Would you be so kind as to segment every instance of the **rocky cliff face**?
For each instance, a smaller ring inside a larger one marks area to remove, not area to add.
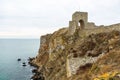
[[[92,22],[88,22],[88,14],[85,12],[75,12],[72,16],[72,21],[69,22],[69,27],[67,28],[63,28],[57,31],[52,34],[46,34],[48,35],[41,36],[41,40],[39,52],[35,59],[34,59],[30,62],[33,62],[31,63],[38,66],[37,73],[35,76],[36,80],[42,79],[43,80],[69,80],[101,80],[99,79],[107,80],[111,80],[116,79],[120,80],[120,76],[118,76],[119,72],[120,64],[119,65],[120,60],[119,57],[120,59],[119,53],[120,55],[120,24],[115,24],[108,26],[100,25],[102,26],[97,26]]]
[[[78,28],[73,35],[69,35],[68,32],[69,29],[67,28],[63,28],[57,31],[52,34],[48,34],[43,36],[41,36],[41,40],[39,52],[35,59],[31,61],[33,62],[32,63],[38,66],[38,72],[40,72],[41,73],[45,80],[88,80],[100,80],[96,78],[105,73],[109,73],[115,71],[119,72],[120,68],[120,33],[118,28],[114,28],[114,26],[112,27],[100,27],[93,29],[87,29],[81,30]],[[107,76],[105,80],[109,80],[110,76]],[[111,77],[115,79],[115,75]],[[41,75],[37,75],[40,76],[42,76]],[[118,79],[119,80],[120,80],[120,78]]]

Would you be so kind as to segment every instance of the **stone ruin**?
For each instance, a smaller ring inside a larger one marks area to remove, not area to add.
[[[93,31],[91,32],[95,33],[105,32],[108,31],[106,32],[113,30],[119,30],[120,32],[120,23],[109,25],[103,26],[105,25],[100,25],[98,26],[94,24],[96,23],[92,22],[88,22],[88,13],[86,12],[75,11],[77,12],[73,13],[72,18],[71,22],[70,20],[69,22],[68,33],[69,35],[73,35],[77,29],[82,30],[86,30],[86,32],[89,32],[90,30],[90,33],[92,29]]]
[[[69,21],[69,32],[68,30],[69,35],[73,35],[76,30],[76,29],[80,29],[80,30],[84,29],[95,28],[95,24],[92,22],[88,22],[88,13],[86,12],[80,12],[76,11],[78,12],[73,13],[72,17],[72,21]]]
[[[80,30],[81,33],[83,31],[86,36],[91,35],[89,34],[94,34],[104,32],[108,32],[113,30],[117,30],[120,31],[120,23],[116,24],[114,24],[106,26],[102,25],[98,26],[94,25],[96,24],[92,22],[88,22],[88,13],[86,12],[80,12],[78,11],[74,13],[73,12],[72,19],[73,20],[69,21],[69,27],[64,30],[67,31],[68,31],[68,35],[75,35],[73,34],[77,31],[75,30]],[[91,58],[93,57],[79,57],[75,58],[70,56],[69,54],[66,60],[66,67],[67,77],[71,77],[70,76],[75,74],[77,69],[81,66],[88,63],[95,63],[93,62],[97,61],[98,58],[102,56],[103,55],[101,55],[97,57]],[[64,41],[60,40],[63,38],[56,38],[47,45],[48,42],[46,41],[49,41],[50,35],[46,35],[48,36],[42,36],[41,38],[41,42],[40,46],[41,45],[40,47],[47,49],[46,47],[50,46],[49,47],[49,52],[48,50],[49,56],[49,60],[51,59],[51,55],[54,47],[56,50],[56,48],[58,45],[58,44],[62,45]],[[62,49],[64,49],[64,46],[59,47]],[[44,62],[46,61],[48,60],[44,60]]]
[[[97,26],[92,22],[88,22],[88,13],[86,12],[80,12],[76,11],[78,12],[73,13],[72,17],[72,21],[69,21],[68,33],[69,35],[73,35],[77,29],[82,30],[83,30],[86,35],[94,34],[104,32],[108,32],[114,30],[120,31],[120,23],[116,24],[114,24],[106,26],[103,25]],[[94,57],[95,58],[89,57],[79,57],[75,58],[72,56],[70,57],[68,57],[66,61],[66,67],[67,73],[67,77],[69,77],[74,74],[76,73],[76,71],[79,67],[88,63],[92,63],[96,62],[99,57],[100,57],[102,56]],[[69,54],[68,56],[70,56]]]

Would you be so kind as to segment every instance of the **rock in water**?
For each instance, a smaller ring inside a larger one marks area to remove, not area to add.
[[[22,66],[25,66],[23,67],[27,66],[25,62],[24,61]]]
[[[21,66],[25,66],[24,67],[28,65],[24,64]]]
[[[19,59],[18,57],[17,61],[21,61],[20,57]]]

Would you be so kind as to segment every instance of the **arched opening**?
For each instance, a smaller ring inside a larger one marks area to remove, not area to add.
[[[85,25],[83,20],[79,20],[78,26],[80,26],[80,29],[84,29]]]

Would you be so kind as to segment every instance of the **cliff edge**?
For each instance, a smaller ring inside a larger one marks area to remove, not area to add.
[[[115,24],[107,26],[101,25],[102,26],[97,26],[92,22],[88,22],[88,13],[86,12],[75,12],[72,16],[72,20],[69,22],[69,26],[65,28],[63,28],[57,31],[52,34],[48,34],[43,36],[41,36],[39,53],[38,54],[36,57],[36,58],[31,61],[32,63],[33,64],[38,66],[37,72],[41,74],[37,74],[37,78],[44,77],[41,79],[46,80],[93,80],[101,80],[103,77],[103,80],[112,80],[112,78],[116,80],[120,80],[120,75],[119,77],[120,69],[120,24]]]

